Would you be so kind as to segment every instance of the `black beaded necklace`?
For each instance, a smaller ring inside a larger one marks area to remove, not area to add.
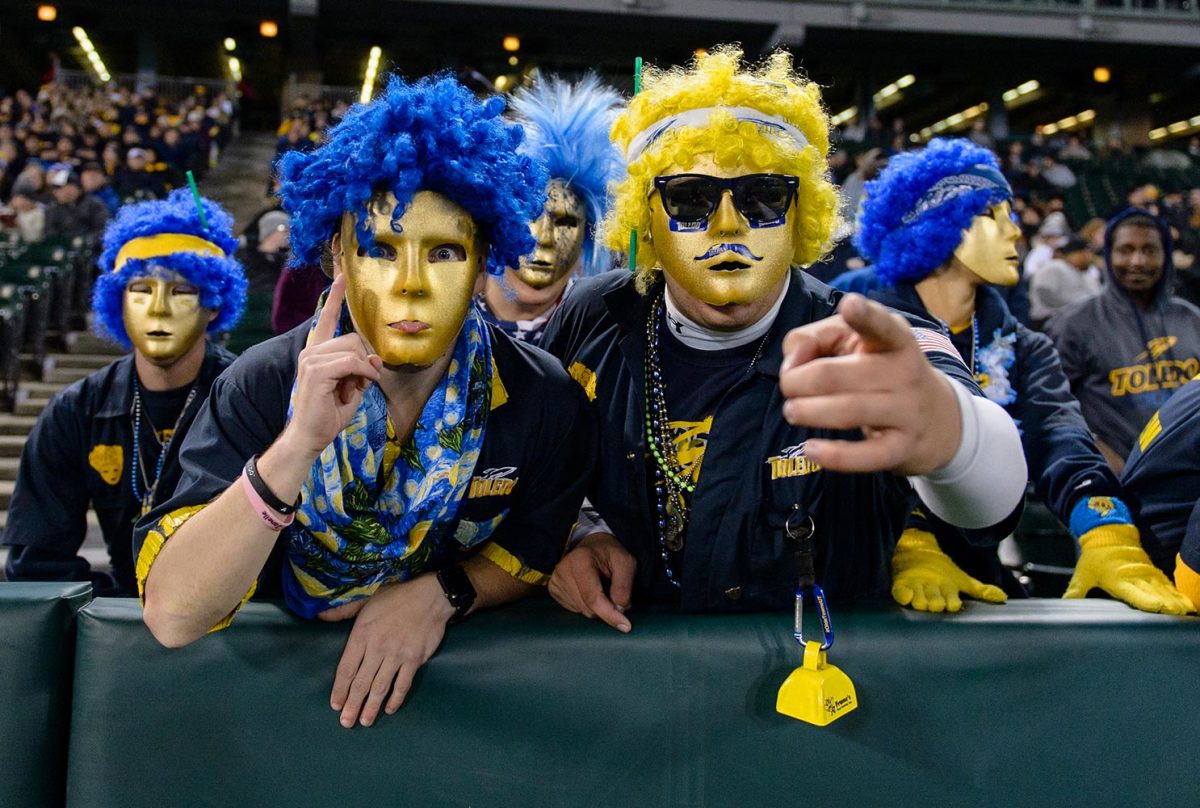
[[[648,447],[654,460],[656,519],[660,553],[666,577],[671,586],[678,589],[680,584],[672,564],[672,555],[682,552],[690,509],[690,498],[697,485],[689,479],[687,471],[678,465],[672,446],[666,400],[665,382],[659,356],[659,343],[662,325],[666,317],[664,297],[661,292],[649,309],[646,326],[644,431]],[[764,335],[747,369],[748,374],[758,362],[770,333],[769,329]]]
[[[144,515],[152,509],[157,489],[162,473],[166,457],[187,412],[196,395],[198,382],[194,382],[190,390],[170,436],[165,442],[160,439],[154,426],[150,423],[150,430],[160,448],[153,480],[148,477],[145,464],[141,463],[141,441],[143,405],[140,386],[135,374],[133,382],[134,391],[133,418],[133,452],[131,478],[134,497],[138,500],[141,506],[140,514]],[[140,478],[142,484],[140,490],[138,483]]]

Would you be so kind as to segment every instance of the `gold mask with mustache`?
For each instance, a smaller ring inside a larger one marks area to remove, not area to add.
[[[685,232],[672,230],[658,190],[652,190],[650,201],[650,233],[661,267],[687,294],[710,306],[751,303],[761,299],[784,278],[790,267],[794,249],[793,217],[797,215],[795,198],[788,210],[786,223],[779,226],[752,228],[746,218],[734,205],[731,192],[726,191],[704,230]],[[723,169],[715,164],[710,155],[701,155],[690,167],[672,166],[662,174],[692,173],[727,178],[753,173],[743,168]],[[720,245],[735,245],[748,251],[750,256],[729,250],[721,250]]]

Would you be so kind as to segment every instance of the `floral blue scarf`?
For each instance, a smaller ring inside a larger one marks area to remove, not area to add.
[[[423,571],[454,532],[458,508],[470,483],[483,441],[491,394],[492,358],[487,327],[474,307],[470,307],[446,373],[426,403],[410,439],[400,446],[389,418],[385,398],[377,385],[370,385],[351,423],[324,449],[301,488],[302,504],[289,531],[283,580],[285,600],[293,611],[309,619],[322,611],[373,594],[381,584],[407,580]],[[336,334],[353,329],[344,310]]]

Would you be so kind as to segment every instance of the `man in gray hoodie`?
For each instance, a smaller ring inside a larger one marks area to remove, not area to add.
[[[1066,309],[1051,319],[1046,329],[1054,339],[1073,392],[1104,456],[1119,474],[1143,426],[1174,390],[1200,372],[1200,309],[1173,295],[1174,269],[1171,258],[1172,240],[1167,224],[1144,209],[1129,208],[1110,220],[1105,236],[1105,256],[1109,282],[1101,294]]]

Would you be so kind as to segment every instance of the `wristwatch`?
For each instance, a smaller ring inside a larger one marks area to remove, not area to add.
[[[456,564],[436,572],[436,577],[451,606],[456,610],[450,622],[456,622],[466,615],[476,600],[477,593],[467,574],[461,565]]]

